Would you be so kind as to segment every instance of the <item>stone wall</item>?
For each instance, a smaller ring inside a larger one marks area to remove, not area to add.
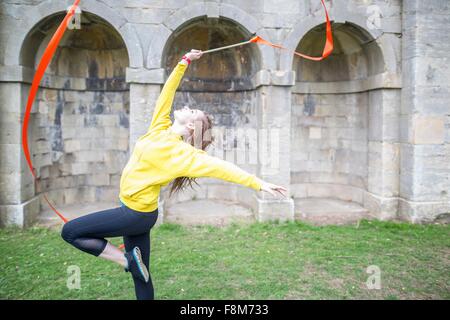
[[[56,205],[93,202],[99,201],[116,202],[121,171],[128,159],[128,129],[128,115],[126,111],[128,104],[128,94],[124,92],[82,91],[43,89],[37,101],[38,109],[34,116],[33,129],[33,136],[30,143],[32,147],[33,163],[37,171],[38,182],[36,192],[40,193],[44,192]],[[42,199],[42,207],[45,208],[49,205]]]
[[[32,121],[35,134],[30,142],[33,152],[33,164],[37,172],[36,194],[45,193],[55,205],[96,202],[118,202],[118,188],[121,172],[128,159],[129,119],[129,101],[128,87],[125,81],[125,69],[128,64],[128,56],[123,42],[115,30],[104,21],[85,12],[81,29],[67,31],[42,81],[42,87],[36,100],[36,109]],[[21,57],[24,65],[34,64],[35,69],[45,48],[57,25],[57,16],[43,21],[28,35]],[[47,208],[47,202],[41,197],[42,209]],[[49,30],[43,38],[41,30]]]
[[[293,149],[291,153],[291,183],[293,187],[292,195],[296,198],[319,197],[331,197],[363,204],[363,191],[367,190],[368,174],[368,93],[350,93],[348,94],[321,94],[294,94],[292,105],[292,140]]]
[[[287,51],[256,44],[205,57],[202,62],[190,67],[174,103],[175,108],[188,104],[215,113],[217,130],[236,129],[240,127],[276,133],[279,153],[268,161],[259,155],[257,165],[240,164],[246,169],[271,182],[287,186],[292,197],[318,195],[343,197],[358,202],[379,218],[426,222],[445,216],[449,211],[449,144],[450,136],[448,59],[449,3],[445,0],[418,1],[384,0],[338,0],[325,2],[334,25],[336,50],[332,56],[320,63],[301,60]],[[30,142],[42,182],[42,189],[36,189],[23,155],[20,132],[26,100],[36,61],[62,13],[72,4],[71,0],[18,0],[0,2],[0,96],[1,120],[0,213],[2,224],[30,225],[38,212],[41,190],[48,190],[60,204],[81,197],[100,200],[112,197],[117,187],[120,170],[138,137],[147,130],[155,103],[170,70],[183,51],[193,48],[205,49],[247,39],[254,33],[269,41],[312,55],[320,54],[324,39],[324,15],[320,1],[266,0],[242,0],[204,1],[172,0],[81,1],[85,29],[72,32],[73,42],[64,41],[43,82],[32,116],[33,131],[28,135],[40,140]],[[294,200],[279,201],[268,195],[206,178],[198,192],[190,193],[189,197],[231,197],[251,206],[259,220],[293,218]],[[86,190],[86,197],[77,191],[60,192],[60,188]],[[91,135],[99,136],[100,145],[91,145]],[[106,132],[115,137],[114,141],[105,140]],[[264,146],[264,138],[257,137],[257,143]],[[92,190],[103,190],[94,198]],[[92,56],[101,63],[91,64]],[[99,26],[96,30],[88,30],[93,25]],[[82,66],[72,61],[85,61]],[[283,164],[274,169],[273,163]]]
[[[400,126],[401,130],[400,138],[401,158],[400,197],[400,215],[406,219],[413,221],[432,221],[436,219],[449,219],[450,207],[450,100],[450,73],[449,60],[450,44],[449,40],[450,18],[450,2],[442,0],[425,1],[404,1],[403,12],[404,19],[403,30],[403,83]]]

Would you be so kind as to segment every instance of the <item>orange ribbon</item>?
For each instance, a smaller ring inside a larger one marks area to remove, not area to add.
[[[29,150],[27,135],[30,115],[33,105],[40,83],[49,64],[57,48],[59,43],[65,32],[69,22],[74,15],[80,1],[81,0],[75,0],[74,4],[69,10],[62,22],[51,39],[45,51],[44,52],[33,79],[26,106],[26,109],[23,122],[22,133],[22,142],[23,148],[28,165],[35,179],[37,179],[32,163]],[[69,221],[65,217],[52,206],[45,194],[44,193],[44,198],[53,210],[64,222]]]
[[[44,52],[33,79],[27,102],[22,129],[22,142],[23,148],[28,165],[35,179],[36,183],[38,182],[32,163],[28,146],[28,142],[27,135],[30,115],[33,105],[40,83],[49,64],[66,30],[69,23],[74,15],[79,4],[80,0],[75,0],[74,4],[69,10],[64,19],[61,23],[53,36]],[[64,223],[70,221],[52,205],[45,194],[42,194],[53,211],[62,219]],[[123,250],[124,244],[122,244],[118,247]]]
[[[291,51],[295,54],[306,59],[316,61],[320,61],[324,59],[330,55],[334,49],[332,31],[331,25],[328,13],[325,5],[324,0],[321,0],[323,6],[325,10],[326,20],[326,42],[324,47],[323,52],[321,57],[313,57],[297,52],[293,50],[290,50],[280,45],[270,43],[269,41],[265,40],[258,36],[253,37],[250,42],[268,45],[279,49],[283,49]]]

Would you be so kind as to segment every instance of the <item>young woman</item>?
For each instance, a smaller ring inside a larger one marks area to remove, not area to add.
[[[150,231],[158,218],[158,196],[162,187],[173,181],[170,194],[179,190],[199,177],[212,177],[235,183],[274,195],[278,193],[285,197],[286,189],[262,180],[231,163],[209,155],[204,151],[213,139],[209,137],[211,126],[211,116],[200,110],[187,107],[175,111],[173,125],[170,119],[171,108],[176,91],[188,65],[202,56],[202,51],[193,49],[182,58],[172,72],[164,86],[156,104],[152,120],[147,133],[140,137],[136,143],[130,159],[122,172],[119,195],[121,206],[80,217],[65,224],[61,234],[63,239],[82,251],[118,263],[132,275],[137,299],[154,299],[154,291],[152,281],[149,273],[150,253]],[[125,254],[104,238],[123,236],[125,247]]]

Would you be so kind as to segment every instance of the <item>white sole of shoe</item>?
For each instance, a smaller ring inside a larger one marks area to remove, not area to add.
[[[133,256],[136,261],[140,272],[143,277],[144,277],[146,283],[149,279],[149,274],[147,269],[144,263],[143,264],[141,253],[139,248],[137,247],[136,246],[133,250]]]

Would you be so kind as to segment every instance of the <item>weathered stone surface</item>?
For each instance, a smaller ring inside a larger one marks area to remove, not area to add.
[[[295,219],[316,225],[327,225],[331,224],[336,225],[355,223],[363,219],[369,219],[373,218],[368,210],[353,202],[339,200],[327,198],[310,198],[306,199],[297,199],[295,202]]]
[[[202,225],[206,224],[210,225],[223,226],[233,223],[245,223],[254,222],[255,220],[253,212],[249,209],[240,205],[235,202],[223,200],[193,200],[189,201],[183,201],[166,208],[164,218],[165,222],[177,223],[187,225]]]
[[[412,144],[440,144],[444,143],[445,136],[444,117],[420,116],[414,116],[412,124]]]
[[[312,201],[315,209],[332,199],[353,202],[362,209],[348,211],[348,222],[368,214],[379,219],[402,219],[414,222],[430,222],[448,215],[450,180],[450,66],[449,2],[442,0],[372,0],[325,1],[334,23],[335,52],[321,62],[306,61],[288,51],[257,44],[207,55],[190,66],[173,101],[173,109],[188,105],[215,115],[216,142],[223,147],[211,149],[211,154],[232,162],[270,182],[287,187],[292,200],[280,201],[267,194],[205,178],[200,181],[201,187],[169,199],[165,189],[160,200],[161,224],[165,209],[184,201],[214,201],[228,199],[252,208],[256,220],[293,219],[297,203]],[[34,219],[35,212],[48,207],[41,195],[44,191],[58,205],[95,202],[114,203],[117,199],[121,173],[138,138],[147,131],[160,91],[170,72],[169,68],[187,48],[207,49],[246,40],[254,33],[271,42],[314,56],[322,54],[324,15],[320,1],[267,0],[225,1],[149,0],[103,1],[85,0],[82,5],[87,23],[66,35],[43,79],[31,115],[28,136],[31,155],[38,179],[36,184],[27,166],[21,145],[23,117],[34,69],[59,18],[71,1],[17,1],[0,2],[0,208],[2,224],[29,225]],[[241,132],[230,134],[227,129],[253,129],[251,134]]]
[[[37,220],[38,216],[40,212],[39,201],[39,197],[35,197],[21,204],[11,205],[0,205],[0,227],[14,225],[25,228],[33,225]]]
[[[257,198],[254,207],[256,218],[258,222],[271,221],[271,220],[286,221],[290,221],[294,220],[294,203],[293,199],[279,200],[269,200],[261,199]]]
[[[406,220],[414,222],[431,222],[439,216],[448,213],[450,182],[449,148],[447,120],[450,113],[449,103],[450,95],[448,88],[449,72],[448,62],[450,45],[448,39],[448,31],[443,35],[442,30],[448,30],[450,7],[448,2],[436,0],[426,2],[414,1],[403,2],[402,56],[403,82],[400,125],[401,157],[399,216]],[[432,43],[440,43],[440,46],[431,46]]]

